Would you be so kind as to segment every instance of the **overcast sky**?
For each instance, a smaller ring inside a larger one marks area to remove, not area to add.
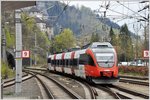
[[[149,14],[148,13],[148,9],[146,13],[145,11],[147,10],[143,11],[142,10],[139,14],[138,12],[139,10],[143,9],[144,6],[148,4],[149,3],[144,3],[142,4],[138,2],[140,1],[137,1],[137,0],[133,2],[133,1],[131,2],[131,0],[130,1],[130,2],[127,2],[128,1],[126,0],[126,2],[122,2],[117,3],[116,1],[73,1],[69,2],[69,5],[73,5],[80,7],[83,5],[86,7],[88,7],[92,9],[93,10],[97,10],[101,11],[101,13],[97,13],[102,16],[104,15],[103,11],[106,11],[106,5],[110,4],[109,5],[109,6],[106,13],[106,17],[111,19],[113,21],[120,25],[120,26],[124,24],[125,23],[127,23],[129,30],[130,30],[135,33],[135,31],[139,30],[140,29],[139,33],[140,35],[143,33],[141,33],[143,29],[141,25],[141,29],[140,27],[140,23],[138,22],[137,24],[137,18],[139,19],[142,17],[140,16],[145,16],[145,13]],[[68,3],[68,1],[63,1],[66,3]],[[135,27],[135,25],[136,27],[138,23],[138,28]],[[99,7],[102,5],[104,7]],[[133,25],[134,23],[134,27],[133,29]],[[143,22],[142,25],[144,24]]]

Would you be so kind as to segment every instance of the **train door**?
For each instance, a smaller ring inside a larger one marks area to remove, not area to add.
[[[86,78],[85,69],[85,65],[89,64],[88,63],[88,55],[86,54],[81,54],[79,58],[79,76],[83,78]]]

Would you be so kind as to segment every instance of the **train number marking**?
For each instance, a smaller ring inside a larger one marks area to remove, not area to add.
[[[22,58],[29,58],[30,56],[30,51],[28,50],[23,50],[22,53]]]
[[[148,58],[149,56],[149,50],[144,50],[143,52],[143,56],[144,58]]]

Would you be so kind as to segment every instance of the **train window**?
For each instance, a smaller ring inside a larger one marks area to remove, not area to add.
[[[57,60],[55,60],[55,64],[57,67]]]
[[[64,67],[65,63],[65,60],[62,60],[62,64]]]
[[[57,65],[57,60],[55,60],[55,65]]]
[[[51,65],[53,65],[53,60],[51,60]]]
[[[53,66],[54,64],[54,59],[53,61]]]
[[[95,66],[94,62],[91,56],[89,54],[88,57],[88,64],[92,66]]]
[[[52,65],[54,65],[54,60],[52,60]]]
[[[72,66],[72,59],[70,59],[70,66]]]
[[[70,60],[68,58],[68,68],[70,65]]]
[[[77,59],[77,67],[79,64],[79,59]]]
[[[66,68],[68,65],[68,60],[66,58]]]
[[[108,48],[108,45],[97,45],[98,48]]]
[[[60,60],[58,60],[59,64],[60,67],[60,62],[61,64]]]
[[[51,58],[48,58],[47,63],[51,63]]]
[[[53,66],[55,63],[53,59],[53,61]]]
[[[58,60],[58,64],[60,67],[60,60]]]
[[[56,65],[56,60],[54,60],[54,65]]]
[[[62,65],[62,60],[60,60],[60,65]]]
[[[77,59],[73,59],[73,66],[77,66],[78,64],[78,60]]]
[[[53,59],[53,65],[55,65],[55,61]]]
[[[81,54],[79,60],[79,64],[88,64],[88,55],[86,54]]]
[[[57,60],[57,66],[59,66],[59,60]]]

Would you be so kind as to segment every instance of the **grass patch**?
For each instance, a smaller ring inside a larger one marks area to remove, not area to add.
[[[11,78],[15,76],[15,71],[14,71],[9,67],[7,63],[2,62],[1,73],[2,79],[4,79]]]
[[[11,92],[6,92],[8,93],[4,93],[4,95],[13,95],[15,93]]]

